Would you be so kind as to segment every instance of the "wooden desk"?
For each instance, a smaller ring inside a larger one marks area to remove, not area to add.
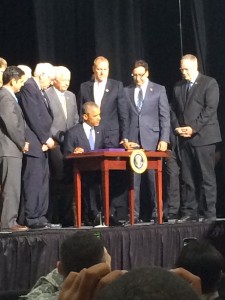
[[[76,206],[76,224],[78,228],[81,226],[81,176],[80,172],[84,171],[88,171],[101,170],[102,176],[103,197],[104,203],[104,209],[105,225],[109,226],[109,170],[128,170],[132,175],[133,173],[130,166],[130,156],[132,152],[128,151],[115,151],[103,150],[98,152],[88,152],[81,154],[71,154],[67,156],[67,159],[71,159],[73,161],[74,181],[74,191],[75,195],[74,199]],[[145,151],[148,161],[148,169],[156,170],[156,189],[157,193],[158,213],[158,220],[159,224],[162,224],[162,177],[162,157],[169,157],[169,152],[149,151]],[[134,222],[134,199],[133,176],[130,176],[131,178],[129,189],[130,222],[133,226]]]

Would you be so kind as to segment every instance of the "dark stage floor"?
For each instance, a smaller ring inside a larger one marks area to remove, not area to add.
[[[136,225],[124,227],[90,228],[84,227],[80,229],[72,228],[50,229],[30,231],[26,233],[0,233],[0,291],[13,290],[27,290],[32,286],[40,276],[46,274],[51,270],[56,267],[56,263],[59,258],[59,251],[61,243],[65,238],[78,230],[91,230],[96,234],[100,235],[112,257],[112,269],[130,269],[136,267],[151,265],[160,266],[167,268],[173,267],[175,261],[183,245],[183,239],[187,237],[195,237],[199,239],[209,239],[225,257],[225,220],[219,220],[212,223],[194,223],[178,224],[148,225]]]

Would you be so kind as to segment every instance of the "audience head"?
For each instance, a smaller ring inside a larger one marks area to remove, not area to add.
[[[189,81],[194,82],[198,74],[198,62],[196,56],[195,56],[191,54],[187,54],[182,57],[180,63],[180,70],[184,79]]]
[[[195,300],[199,299],[197,295],[188,282],[185,281],[177,275],[171,272],[159,267],[147,267],[132,270],[114,281],[100,292],[100,293],[96,298],[96,300],[140,300]]]
[[[83,121],[85,122],[92,127],[95,126],[99,126],[100,121],[101,119],[100,114],[100,110],[99,106],[92,101],[90,101],[83,104],[82,109]]]
[[[100,238],[99,238],[92,232],[83,231],[79,231],[74,234],[62,242],[60,253],[60,261],[58,264],[58,270],[65,278],[71,271],[76,272],[80,272],[84,268],[88,268],[96,264],[103,262],[107,263],[111,266],[111,258],[103,244]]]
[[[146,61],[142,60],[136,60],[134,63],[132,74],[133,80],[134,78],[134,83],[138,86],[142,86],[145,82],[147,79],[149,75],[149,71],[148,64]]]
[[[202,290],[203,294],[205,294],[216,291],[218,282],[220,281],[222,270],[224,266],[224,261],[223,257],[219,251],[212,245],[205,241],[196,241],[191,242],[184,246],[178,258],[176,263],[176,267],[181,267],[200,277],[201,278]]]
[[[19,65],[16,67],[18,67],[22,70],[24,71],[25,75],[25,81],[30,78],[32,77],[32,70],[29,66],[25,65]]]
[[[3,74],[3,85],[8,87],[9,88],[15,93],[19,92],[21,88],[24,84],[25,80],[25,73],[19,68],[15,66],[10,66],[6,68]]]
[[[105,57],[101,56],[99,56],[94,60],[93,69],[94,77],[98,82],[102,82],[104,80],[108,78],[109,72],[109,62]]]
[[[53,84],[56,89],[63,93],[64,92],[67,90],[70,84],[71,74],[70,70],[63,66],[56,66],[55,68],[54,66],[55,72],[55,77],[53,81]]]
[[[7,67],[7,61],[3,58],[0,57],[0,87],[3,85],[2,78],[3,73]]]
[[[46,89],[49,87],[55,77],[55,71],[53,65],[52,65],[49,63],[38,63],[34,71],[34,75],[35,79],[39,82],[41,89],[45,90]]]

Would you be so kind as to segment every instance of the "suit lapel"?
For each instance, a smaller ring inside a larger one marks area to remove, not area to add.
[[[112,86],[110,79],[107,79],[107,80],[104,93],[101,101],[101,110],[107,103],[107,98],[111,90]]]
[[[134,94],[135,90],[135,86],[133,85],[129,90],[129,96],[131,104],[131,105],[134,111],[138,114],[139,114],[135,103]]]
[[[92,151],[91,150],[88,138],[87,137],[82,124],[81,123],[79,127],[80,129],[80,133],[81,131],[80,137],[83,142],[83,143],[80,144],[85,145],[87,146],[83,148],[89,149],[88,150],[88,151]]]
[[[94,97],[94,81],[93,80],[89,82],[88,96],[89,100],[95,102]]]

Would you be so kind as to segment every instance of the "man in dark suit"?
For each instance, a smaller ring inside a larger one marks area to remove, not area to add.
[[[93,101],[100,107],[101,113],[101,125],[103,125],[109,138],[110,148],[119,148],[122,143],[124,147],[128,147],[127,143],[128,141],[128,124],[129,122],[128,117],[129,115],[122,82],[111,79],[108,78],[109,72],[109,62],[105,57],[99,56],[94,60],[93,69],[93,80],[82,83],[80,87],[79,98],[79,104],[82,108],[82,104],[88,101]],[[110,175],[113,188],[111,191],[111,207],[110,209],[111,219],[118,218],[122,218],[126,217],[127,211],[127,194],[126,190],[127,184],[125,172],[117,171],[112,171]]]
[[[182,217],[179,222],[198,220],[198,214],[207,220],[216,220],[216,205],[217,193],[215,171],[214,172],[215,162],[215,151],[216,143],[221,141],[220,131],[217,116],[217,109],[219,101],[219,89],[216,80],[210,77],[203,75],[198,72],[198,62],[195,56],[189,54],[182,57],[180,64],[180,69],[183,76],[183,80],[177,83],[174,88],[174,95],[172,103],[172,125],[173,129],[179,138],[179,147],[181,158],[182,184],[182,205],[181,209]]]
[[[50,150],[49,151],[50,173],[50,191],[49,216],[52,220],[53,223],[60,223],[64,226],[73,225],[72,200],[72,185],[67,176],[67,172],[64,167],[63,152],[63,145],[65,132],[79,122],[79,119],[75,94],[67,90],[70,83],[71,75],[70,70],[63,66],[54,67],[55,71],[55,77],[53,81],[53,86],[52,86],[46,90],[53,115],[53,122],[51,128],[52,137],[56,142],[56,147]]]
[[[49,176],[48,153],[48,149],[54,148],[54,140],[52,139],[51,128],[53,117],[48,98],[45,92],[54,78],[54,67],[48,63],[38,63],[34,72],[34,77],[27,80],[20,93],[20,104],[24,114],[27,125],[26,128],[26,138],[30,144],[29,150],[24,157],[22,177],[22,196],[21,194],[22,207],[25,211],[25,223],[31,228],[40,228],[45,227],[48,222],[46,215],[48,209],[49,197]]]
[[[66,132],[64,144],[64,152],[65,156],[71,153],[82,153],[88,151],[99,149],[107,148],[108,144],[108,137],[105,132],[102,126],[99,126],[100,120],[101,120],[99,107],[94,102],[90,101],[85,103],[82,108],[83,124],[77,124]],[[87,222],[94,223],[101,208],[102,203],[100,203],[101,191],[101,177],[99,173],[95,171],[93,172],[87,172],[82,175],[82,193],[83,197],[82,201],[83,207],[83,218],[85,225],[91,225]]]
[[[2,189],[1,192],[1,203],[3,200],[3,206],[0,211],[1,215],[1,228],[5,229],[9,229],[13,231],[24,231],[29,229],[25,226],[21,226],[17,222],[18,213],[20,201],[21,179],[21,172],[23,151],[24,152],[28,150],[28,144],[25,143],[25,123],[22,112],[18,103],[15,93],[17,93],[24,84],[25,76],[24,72],[16,66],[10,66],[3,72],[3,86],[0,90],[0,172]]]
[[[135,83],[125,88],[126,97],[128,102],[130,116],[129,133],[128,138],[132,141],[138,143],[143,149],[155,151],[157,150],[162,151],[166,151],[170,133],[170,111],[166,91],[164,87],[153,82],[148,79],[149,73],[148,64],[143,60],[137,60],[134,64],[132,75]],[[149,170],[142,174],[134,174],[135,204],[135,222],[139,222],[141,217],[140,214],[140,186],[142,177],[147,175],[148,184],[148,188],[150,195],[150,200],[154,206],[152,214],[154,221],[157,219],[157,208],[155,184],[155,176],[154,171]]]

